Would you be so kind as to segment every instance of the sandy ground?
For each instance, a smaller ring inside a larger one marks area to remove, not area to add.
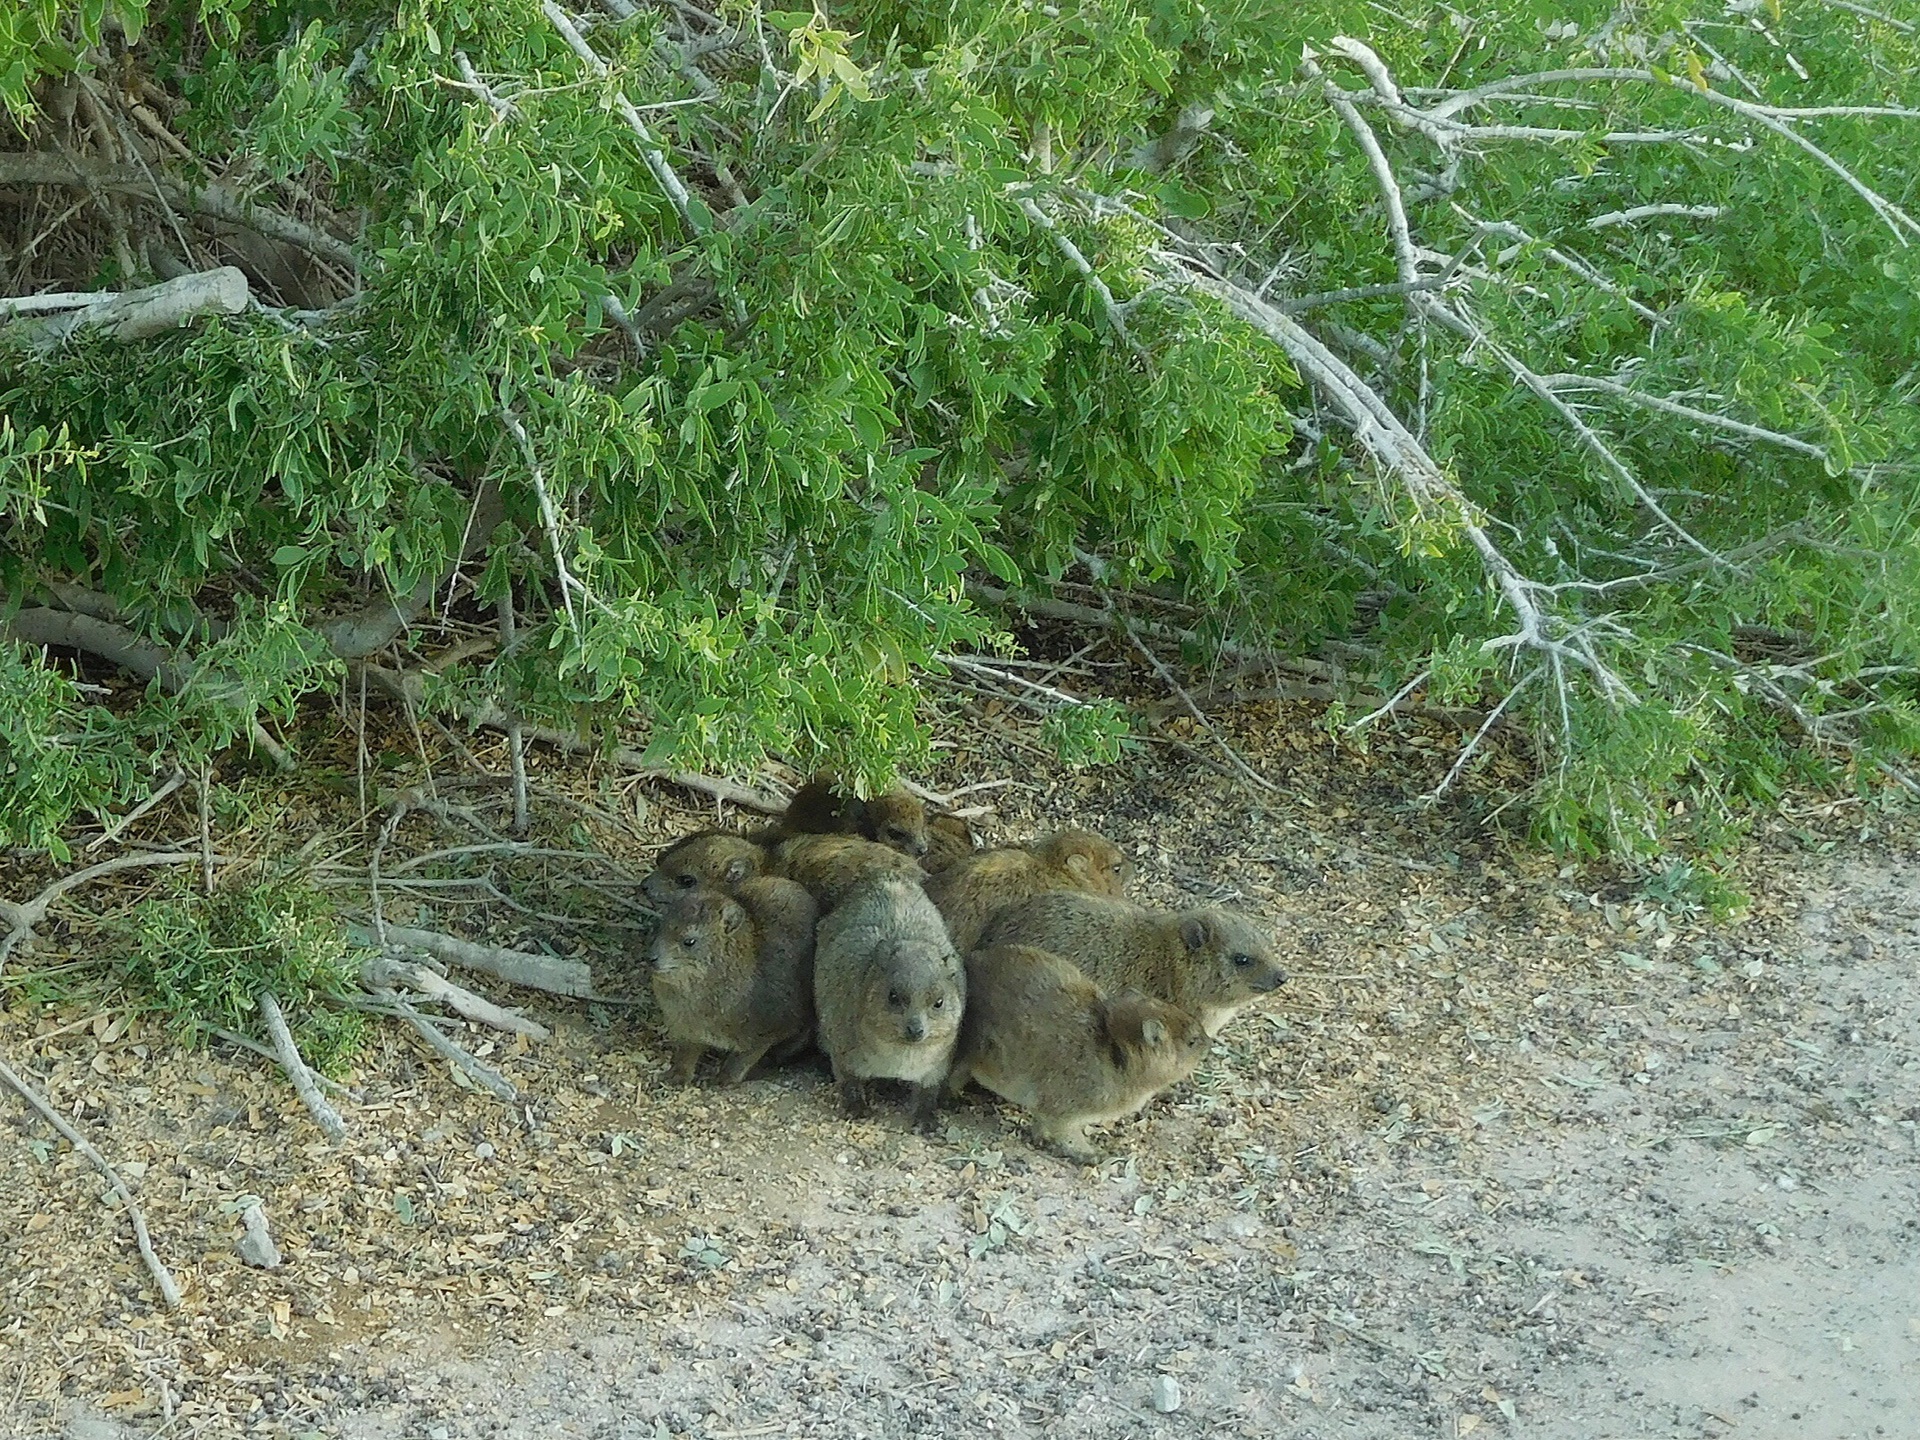
[[[1015,1113],[974,1096],[929,1140],[886,1113],[855,1123],[835,1114],[825,1074],[803,1066],[727,1091],[669,1088],[651,1012],[518,997],[557,1028],[549,1043],[490,1051],[528,1097],[518,1114],[467,1090],[396,1032],[355,1073],[349,1144],[330,1150],[275,1075],[246,1055],[182,1054],[139,1027],[57,1030],[79,1011],[13,1004],[0,1043],[139,1178],[157,1243],[189,1283],[183,1311],[159,1313],[97,1179],[8,1101],[0,1134],[0,1436],[570,1437],[941,1436],[1623,1437],[1920,1438],[1920,872],[1911,833],[1855,832],[1845,810],[1761,837],[1747,866],[1752,912],[1726,925],[1654,905],[1643,892],[1486,839],[1465,815],[1421,811],[1337,757],[1295,756],[1281,796],[1249,800],[1211,767],[1168,763],[999,791],[1003,832],[1094,822],[1136,854],[1148,900],[1224,899],[1267,915],[1299,972],[1272,1007],[1237,1019],[1196,1077],[1106,1136],[1112,1159],[1077,1167],[1030,1148]],[[262,1196],[288,1263],[263,1273],[233,1256],[241,1196]],[[632,836],[635,869],[656,838],[703,818],[658,802]],[[1272,770],[1276,751],[1243,730],[1249,756]]]

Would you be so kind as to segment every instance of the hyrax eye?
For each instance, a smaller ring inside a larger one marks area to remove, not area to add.
[[[692,933],[688,933],[682,937],[681,942],[682,946],[686,948],[695,948],[697,944],[697,937]]]
[[[933,1000],[932,1007],[935,1010],[944,1010],[946,1004],[946,1000],[943,996]]]
[[[697,877],[690,871],[677,876],[677,884],[682,888],[691,889],[697,884]]]
[[[1242,969],[1251,967],[1254,963],[1253,957],[1245,954],[1234,954],[1229,958],[1235,968]]]
[[[904,998],[901,992],[896,989],[890,991],[888,997],[888,1002],[891,1007],[898,1008],[904,1005]]]

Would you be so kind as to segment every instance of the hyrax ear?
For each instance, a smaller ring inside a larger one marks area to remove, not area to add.
[[[748,917],[744,909],[737,904],[729,903],[722,910],[722,922],[724,931],[730,935],[746,923]]]
[[[1143,1021],[1141,1029],[1142,1042],[1145,1047],[1156,1049],[1166,1045],[1170,1036],[1163,1021],[1156,1017],[1148,1017]]]
[[[1089,857],[1082,853],[1074,852],[1068,854],[1063,861],[1064,868],[1083,881],[1090,882],[1093,878],[1093,867]]]
[[[1198,951],[1206,946],[1212,938],[1214,928],[1206,916],[1196,914],[1184,918],[1181,927],[1181,937],[1189,951]]]
[[[725,869],[723,878],[726,884],[738,884],[752,877],[752,862],[746,856],[740,856],[729,862]]]

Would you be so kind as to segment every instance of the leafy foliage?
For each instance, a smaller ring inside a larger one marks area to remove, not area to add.
[[[118,42],[103,2],[36,4],[0,25],[0,102],[26,117],[36,77],[115,72],[176,97],[176,133],[257,202],[351,234],[357,274],[291,246],[197,241],[175,262],[241,262],[265,306],[133,347],[86,335],[47,355],[0,343],[0,583],[18,604],[75,580],[104,593],[131,627],[199,657],[196,683],[115,722],[12,654],[0,659],[0,701],[29,719],[5,744],[9,836],[38,846],[135,783],[142,750],[224,744],[339,679],[325,627],[380,597],[433,593],[446,614],[479,625],[509,598],[522,618],[517,643],[432,677],[428,703],[450,711],[508,694],[525,714],[571,725],[641,715],[655,761],[743,769],[773,751],[804,767],[830,756],[870,784],[929,751],[919,678],[998,632],[964,582],[1154,587],[1197,608],[1203,636],[1296,654],[1325,648],[1388,691],[1425,669],[1432,699],[1503,712],[1530,732],[1541,767],[1528,814],[1560,846],[1650,852],[1678,839],[1712,847],[1791,783],[1876,787],[1920,749],[1919,263],[1890,207],[1915,207],[1914,119],[1843,111],[1762,124],[1750,108],[1920,104],[1916,33],[1848,9],[1524,1],[1389,13],[1356,0],[1293,10],[1252,0],[957,0],[940,8],[873,0],[774,14],[731,4],[711,27],[667,6],[590,27],[597,74],[533,0],[121,5]],[[1180,281],[1196,257],[1272,299],[1362,290],[1297,312],[1417,434],[1460,494],[1458,514],[1416,507],[1266,334]],[[1472,515],[1617,684],[1512,638],[1516,616],[1463,527]],[[1451,113],[1470,141],[1394,121],[1375,86],[1330,42],[1363,38],[1407,97],[1482,90]],[[71,273],[26,270],[35,283],[83,284],[126,267],[109,212],[85,208],[62,235]],[[1412,244],[1470,334],[1409,303],[1378,181],[1396,175]],[[1116,756],[1125,728],[1111,709],[1061,710],[1048,732],[1089,763]],[[159,219],[128,283],[185,236]],[[1380,154],[1329,99],[1329,84],[1356,98]],[[1513,76],[1598,69],[1608,78],[1499,87]],[[72,747],[83,723],[111,741]]]
[[[356,1053],[366,1029],[360,1014],[328,1003],[357,988],[356,961],[334,909],[325,897],[290,876],[226,884],[207,897],[179,882],[118,922],[109,943],[114,968],[133,1000],[163,1018],[184,1042],[201,1042],[210,1027],[258,1034],[258,995],[269,991],[281,1002],[304,1058],[320,1070],[336,1072]]]

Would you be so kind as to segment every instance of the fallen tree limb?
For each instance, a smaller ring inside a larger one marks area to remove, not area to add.
[[[516,985],[581,999],[593,994],[590,968],[585,963],[463,940],[444,933],[386,925],[384,948],[417,949],[448,964],[487,974]],[[380,945],[372,932],[353,926],[360,943]]]
[[[0,1078],[51,1126],[104,1175],[114,1193],[124,1206],[134,1233],[137,1247],[168,1308],[179,1308],[183,1302],[183,1296],[171,1273],[155,1252],[143,1213],[118,1173],[99,1151],[57,1113],[43,1096],[0,1059]]]
[[[393,991],[378,992],[360,1007],[374,1013],[392,1015],[408,1022],[433,1050],[503,1102],[510,1105],[518,1103],[520,1094],[510,1081],[461,1047],[443,1033],[425,1016]]]
[[[370,990],[394,990],[403,986],[430,998],[440,1000],[463,1019],[544,1042],[552,1036],[548,1028],[510,1009],[498,1005],[448,980],[428,967],[373,956],[362,965],[361,981]]]
[[[344,1121],[336,1109],[319,1093],[314,1074],[300,1055],[279,1002],[270,992],[263,990],[257,998],[257,1006],[272,1043],[276,1057],[303,1103],[328,1138],[337,1145],[345,1140],[347,1132]]]
[[[204,316],[237,314],[244,310],[251,298],[247,278],[239,268],[228,266],[181,276],[144,289],[121,293],[104,292],[62,316],[19,327],[29,344],[42,351],[51,350],[83,329],[108,329],[119,342],[134,342],[163,334]],[[4,314],[7,306],[0,301],[0,314]]]

